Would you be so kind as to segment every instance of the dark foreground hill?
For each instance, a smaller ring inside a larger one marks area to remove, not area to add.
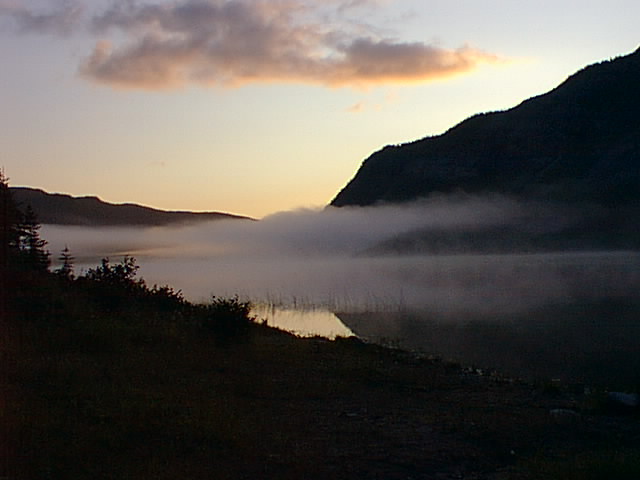
[[[499,193],[521,198],[550,200],[580,204],[585,202],[616,207],[640,202],[640,96],[637,89],[640,84],[640,48],[634,53],[587,67],[572,76],[552,91],[525,101],[510,110],[476,115],[462,122],[444,134],[397,146],[388,146],[367,158],[355,176],[330,204],[334,206],[362,206],[385,202],[406,202],[438,192]]]
[[[90,316],[66,289],[48,315],[32,316],[4,325],[0,371],[1,412],[0,439],[0,478],[13,479],[220,479],[342,480],[361,479],[455,479],[498,480],[640,478],[640,425],[636,408],[608,404],[607,394],[558,383],[529,384],[396,350],[387,350],[352,339],[299,339],[255,323],[244,343],[220,345],[210,331],[172,311],[135,311],[129,301],[112,313],[92,310]]]
[[[51,194],[39,189],[12,186],[11,190],[14,198],[18,204],[31,205],[41,223],[51,224],[97,226],[159,226],[171,224],[234,219],[248,219],[246,217],[214,212],[165,211],[133,204],[113,204],[105,202],[94,196],[78,197],[62,194]]]

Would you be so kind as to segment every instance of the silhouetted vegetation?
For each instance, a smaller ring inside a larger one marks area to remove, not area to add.
[[[0,225],[0,249],[2,253],[0,257],[0,279],[1,312],[3,316],[7,316],[12,309],[27,310],[33,312],[38,312],[46,308],[45,302],[48,269],[50,262],[45,240],[41,239],[39,233],[40,226],[33,210],[27,204],[26,209],[21,210],[14,200],[8,185],[8,178],[0,171],[0,206],[1,210]]]
[[[213,332],[219,343],[227,343],[247,340],[252,324],[255,320],[251,315],[251,304],[248,302],[243,302],[236,296],[232,298],[221,298],[213,297],[211,303],[206,306],[206,313],[205,326]]]
[[[75,259],[69,250],[68,246],[64,246],[66,247],[61,251],[59,258],[60,266],[53,272],[61,278],[69,280],[73,280],[74,276],[74,263]]]
[[[88,270],[84,275],[76,276],[73,270],[74,257],[67,246],[61,253],[59,259],[61,265],[51,273],[50,268],[50,254],[46,249],[47,242],[39,236],[40,224],[34,211],[29,204],[23,208],[15,202],[6,177],[0,171],[0,199],[2,207],[1,227],[2,255],[0,264],[2,284],[2,318],[10,316],[21,321],[32,321],[44,324],[51,322],[72,324],[90,319],[97,324],[116,313],[120,319],[132,322],[152,319],[197,325],[209,332],[213,332],[220,341],[230,342],[245,341],[254,320],[250,315],[251,303],[239,301],[237,297],[226,299],[214,297],[210,305],[198,305],[188,302],[180,292],[169,286],[148,285],[144,279],[136,277],[139,269],[135,258],[126,255],[120,263],[111,263],[109,258],[103,258],[101,264]]]
[[[2,243],[2,265],[7,271],[16,273],[37,272],[42,272],[47,270],[50,264],[50,253],[45,249],[47,242],[39,237],[40,224],[33,209],[28,204],[24,209],[20,209],[18,205],[14,200],[8,185],[8,178],[0,171],[0,202],[2,206],[2,216],[0,220],[2,233],[0,239]]]

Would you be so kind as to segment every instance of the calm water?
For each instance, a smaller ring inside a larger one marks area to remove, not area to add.
[[[329,336],[353,334],[370,341],[390,344],[423,352],[484,369],[494,369],[505,374],[530,380],[558,379],[564,382],[615,388],[637,388],[640,383],[640,258],[636,252],[582,253],[537,255],[471,256],[389,259],[370,259],[368,274],[372,275],[368,285],[378,288],[386,283],[389,289],[363,292],[364,281],[355,285],[348,296],[326,297],[309,293],[301,300],[297,297],[284,309],[263,309],[261,318],[268,318],[271,324],[303,335],[316,334]],[[285,294],[278,298],[285,305]]]
[[[529,380],[541,380],[558,379],[566,383],[582,383],[594,386],[617,388],[640,388],[640,302],[623,299],[608,299],[596,302],[551,305],[529,312],[508,316],[480,316],[468,315],[453,321],[427,311],[400,312],[338,313],[337,317],[356,334],[371,341],[385,342],[436,355],[451,360],[485,369],[494,369],[501,373]]]
[[[515,315],[491,316],[469,314],[455,318],[430,311],[407,311],[334,312],[319,310],[302,310],[262,307],[255,310],[259,318],[267,319],[269,324],[303,336],[316,335],[328,337],[355,335],[368,341],[409,349],[489,371],[494,370],[502,374],[531,381],[558,379],[567,384],[582,384],[603,388],[632,389],[640,388],[640,301],[620,298],[587,302],[551,305],[536,310]]]
[[[297,235],[287,233],[276,220],[238,225],[239,231],[229,238],[219,224],[187,229],[89,229],[45,226],[43,236],[49,240],[52,253],[68,245],[78,260],[77,271],[95,265],[107,254],[115,263],[125,254],[134,254],[141,266],[140,273],[149,284],[172,285],[192,301],[208,301],[209,297],[239,295],[257,305],[255,314],[271,324],[302,335],[333,336],[354,334],[373,341],[383,341],[484,368],[494,368],[510,375],[531,378],[554,378],[591,384],[640,385],[640,252],[577,252],[548,254],[373,256],[358,255],[351,245],[360,246],[368,236],[363,231],[357,242],[345,234],[344,245],[333,248],[327,239],[343,238],[323,226],[312,231],[290,229]]]
[[[301,336],[320,336],[333,339],[339,336],[344,337],[354,336],[354,334],[335,314],[326,310],[318,309],[306,309],[278,308],[271,305],[255,305],[251,313],[259,320],[266,320],[269,325],[288,331]]]

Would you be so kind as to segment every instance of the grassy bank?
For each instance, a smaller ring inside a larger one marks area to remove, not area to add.
[[[362,478],[611,478],[636,478],[640,476],[638,415],[633,412],[612,411],[598,398],[554,387],[529,385],[494,376],[483,377],[447,363],[361,343],[353,339],[301,339],[253,322],[239,337],[222,337],[199,317],[184,310],[143,308],[135,302],[112,313],[77,303],[64,303],[57,315],[43,314],[6,321],[2,344],[2,479],[121,479]]]

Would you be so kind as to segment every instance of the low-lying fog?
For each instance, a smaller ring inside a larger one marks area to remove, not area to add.
[[[531,254],[527,238],[546,233],[559,236],[581,219],[578,212],[552,205],[525,204],[501,197],[437,197],[404,207],[350,208],[294,211],[276,214],[257,221],[226,221],[162,228],[87,228],[44,225],[42,233],[55,257],[67,245],[76,258],[76,273],[98,264],[105,255],[115,264],[125,255],[137,257],[141,274],[149,284],[171,285],[193,301],[206,301],[212,296],[239,295],[263,306],[258,314],[274,312],[273,305],[280,307],[280,318],[272,322],[283,328],[326,335],[351,333],[374,340],[395,339],[399,344],[516,375],[567,379],[605,385],[640,385],[640,300],[640,251],[579,251]],[[422,240],[433,234],[439,239],[464,239],[471,251],[457,253],[396,255],[381,246],[394,244],[394,239],[417,231]],[[493,231],[498,245],[508,245],[508,253],[478,254],[471,239],[482,238],[481,248],[491,247]]]
[[[137,258],[141,275],[150,284],[168,284],[182,291],[190,300],[205,301],[212,295],[223,296],[236,294],[257,301],[325,307],[342,311],[423,307],[454,313],[461,311],[509,311],[572,298],[634,294],[640,284],[639,254],[629,252],[590,252],[538,254],[515,253],[505,254],[407,255],[371,254],[377,246],[399,235],[414,231],[436,231],[475,232],[484,229],[518,224],[532,231],[559,229],[572,221],[572,212],[549,206],[525,205],[499,196],[485,197],[439,197],[402,207],[394,206],[293,211],[275,214],[258,221],[222,221],[184,226],[143,228],[92,228],[44,225],[42,231],[54,259],[66,245],[76,258],[76,273],[96,264],[106,255],[114,264],[127,254]]]

